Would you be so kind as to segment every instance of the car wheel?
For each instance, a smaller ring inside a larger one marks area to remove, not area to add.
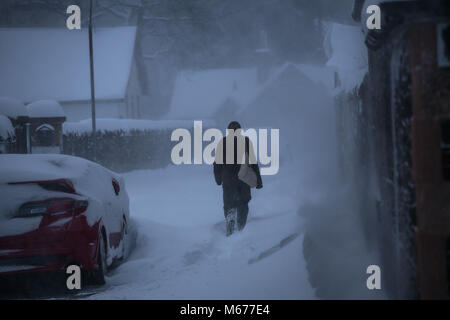
[[[126,258],[127,248],[128,242],[127,244],[128,235],[128,231],[127,224],[125,219],[123,219],[121,235],[122,247],[122,259],[124,259]]]
[[[106,251],[105,240],[103,235],[102,233],[99,237],[98,259],[98,269],[93,272],[92,282],[97,285],[101,285],[105,283],[105,276],[107,268],[106,255]]]

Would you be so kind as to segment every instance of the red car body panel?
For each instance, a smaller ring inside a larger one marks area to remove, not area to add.
[[[47,213],[43,215],[39,227],[35,230],[23,234],[0,237],[0,266],[28,266],[24,269],[0,270],[0,275],[46,271],[64,271],[68,265],[75,264],[80,265],[83,270],[93,270],[98,268],[97,256],[99,239],[103,228],[106,233],[106,240],[109,248],[117,248],[122,240],[122,232],[107,232],[100,219],[91,226],[87,223],[87,218],[83,214],[87,207],[76,209],[72,208],[55,214]],[[64,198],[52,198],[40,201],[34,203],[50,203],[54,201],[61,203],[77,201],[69,197]],[[33,204],[33,201],[26,204]]]
[[[30,232],[24,234],[2,237],[0,239],[0,265],[4,266],[11,265],[35,266],[35,268],[29,268],[22,270],[15,270],[0,272],[2,274],[18,273],[42,271],[57,271],[64,270],[69,264],[77,264],[87,271],[98,268],[97,259],[98,239],[101,228],[101,221],[96,222],[92,227],[86,222],[86,217],[82,215],[69,217],[62,215],[56,219],[48,215],[44,215],[39,228]],[[66,219],[70,217],[70,220],[60,226],[52,227],[51,223],[55,222],[60,219]],[[2,251],[7,254],[1,254]]]
[[[0,263],[0,275],[7,274],[43,271],[64,271],[68,265],[77,264],[84,270],[95,270],[99,268],[98,260],[100,237],[104,236],[106,249],[106,262],[109,267],[116,259],[124,258],[125,251],[118,250],[124,241],[125,229],[129,215],[129,200],[122,177],[98,164],[85,159],[66,155],[19,155],[9,154],[0,156],[0,186],[3,196],[0,202]]]

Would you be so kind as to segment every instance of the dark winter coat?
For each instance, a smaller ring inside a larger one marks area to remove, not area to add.
[[[214,164],[214,174],[215,180],[218,185],[222,185],[223,189],[224,203],[224,208],[235,208],[243,204],[247,204],[251,199],[251,192],[249,186],[238,178],[238,174],[241,164],[238,163],[237,137],[234,137],[234,141],[233,145],[234,149],[234,161],[230,164],[226,163],[226,142],[227,137],[224,137],[218,145],[218,148],[222,147],[223,157],[223,164],[218,163],[217,158]],[[262,181],[258,164],[252,164],[250,165],[257,175],[257,188],[262,188]],[[245,146],[247,153],[253,153],[253,150],[250,151],[251,144],[248,137],[245,137]]]

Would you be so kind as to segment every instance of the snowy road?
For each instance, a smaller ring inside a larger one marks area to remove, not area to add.
[[[137,245],[128,260],[108,275],[106,288],[88,297],[90,299],[314,299],[314,292],[309,283],[302,252],[301,220],[297,212],[299,204],[298,187],[293,184],[288,172],[282,170],[275,176],[263,176],[264,188],[260,190],[253,190],[248,223],[244,231],[226,239],[223,218],[221,188],[216,186],[213,179],[211,166],[201,165],[187,165],[157,170],[141,170],[124,174],[130,199],[131,214],[136,223],[138,232]]]

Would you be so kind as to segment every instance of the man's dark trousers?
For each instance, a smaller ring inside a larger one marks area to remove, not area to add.
[[[249,196],[247,194],[246,189],[250,189],[243,182],[239,181],[236,185],[223,187],[224,213],[227,222],[229,218],[228,215],[236,213],[237,225],[237,229],[241,230],[245,227],[249,210],[248,204],[249,200]]]

